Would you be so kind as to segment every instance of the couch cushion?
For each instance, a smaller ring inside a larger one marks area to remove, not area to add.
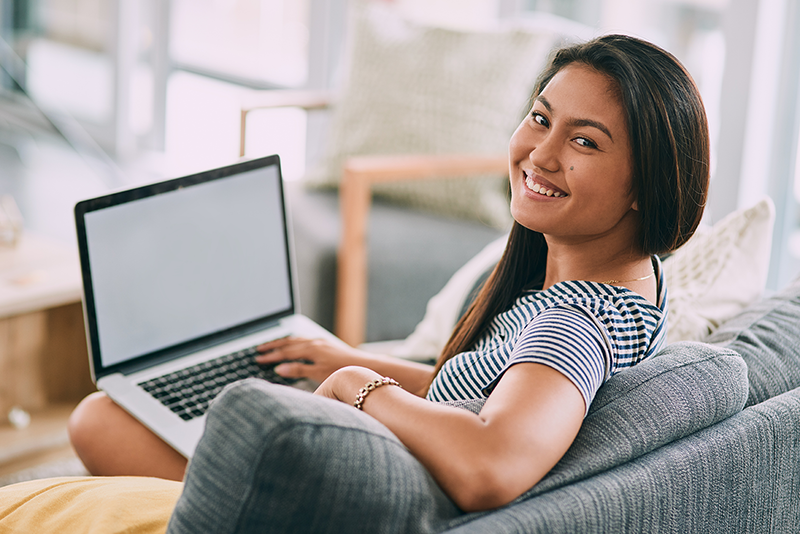
[[[660,447],[712,425],[741,411],[747,397],[747,369],[741,357],[733,351],[697,342],[681,342],[669,345],[654,357],[630,369],[613,376],[599,390],[575,441],[562,459],[540,483],[532,489],[529,495],[538,494],[586,478],[637,458]]]
[[[355,531],[367,526],[370,531],[431,531],[465,519],[424,469],[391,432],[377,421],[345,404],[258,380],[246,380],[226,389],[209,410],[206,430],[187,471],[185,490],[176,507],[168,532],[172,534],[197,531],[201,526],[215,532],[254,532],[269,528],[303,531],[316,528],[321,532]],[[656,357],[611,378],[599,391],[576,441],[554,470],[521,499],[580,480],[628,461],[725,418],[741,410],[747,395],[746,370],[742,359],[733,351],[699,343],[682,343],[669,346]],[[479,412],[480,402],[450,403]]]
[[[800,389],[796,389],[738,413],[722,422],[658,449],[640,459],[574,484],[569,485],[473,520],[447,532],[451,534],[491,534],[656,533],[738,534],[743,533],[797,533],[800,522],[800,450]]]
[[[800,276],[784,289],[771,297],[755,302],[735,317],[725,323],[705,340],[710,343],[733,350],[742,355],[748,367],[749,381],[749,394],[747,405],[753,405],[800,386],[800,301]]]
[[[748,392],[747,371],[743,358],[731,350],[696,342],[681,342],[668,346],[651,359],[612,377],[599,389],[575,441],[562,459],[544,479],[519,499],[524,499],[586,478],[637,458],[655,449],[714,424],[742,410]],[[449,403],[477,413],[484,400]]]
[[[127,533],[155,534],[164,532],[176,501],[183,487],[182,483],[154,478],[142,477],[63,477],[29,481],[0,488],[0,532],[35,533],[39,534],[73,532],[102,534]]]
[[[347,404],[313,395],[299,390],[253,379],[239,382],[223,391],[209,409],[205,432],[187,470],[184,493],[180,497],[168,529],[169,534],[208,532],[219,534],[238,532],[431,532],[441,530],[446,520],[462,515],[424,468],[389,430],[371,417]]]

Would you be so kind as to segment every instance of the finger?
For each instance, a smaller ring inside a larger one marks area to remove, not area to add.
[[[260,345],[256,347],[256,361],[260,363],[272,363],[283,360],[292,359],[285,356],[285,350],[305,341],[300,338],[284,337]]]
[[[300,341],[304,341],[304,338],[302,338],[291,336],[286,336],[269,341],[257,346],[256,350],[260,352],[264,352],[273,350],[278,349],[291,344],[296,343]]]
[[[309,369],[310,365],[296,362],[287,362],[276,366],[274,370],[278,375],[287,378],[304,378],[308,376]]]
[[[272,349],[270,352],[255,355],[256,362],[261,363],[275,363],[287,360],[294,360],[307,359],[314,353],[308,349],[311,345],[309,341],[304,341]]]
[[[262,364],[274,363],[289,359],[283,355],[283,350],[277,349],[264,354],[258,354],[254,357],[256,362]]]

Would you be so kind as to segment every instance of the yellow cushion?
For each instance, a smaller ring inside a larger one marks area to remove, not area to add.
[[[0,533],[12,532],[61,533],[164,533],[176,502],[183,488],[183,483],[154,478],[142,477],[62,477],[29,481],[0,488]]]

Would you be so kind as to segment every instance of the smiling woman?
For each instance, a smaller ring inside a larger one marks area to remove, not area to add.
[[[641,221],[637,212],[631,167],[631,151],[624,111],[613,80],[593,68],[579,64],[573,64],[562,69],[535,99],[532,111],[512,136],[510,144],[511,186],[512,195],[511,210],[515,220],[527,228],[549,235],[549,248],[592,239],[598,246],[590,266],[570,262],[565,266],[571,270],[560,274],[568,279],[590,279],[582,269],[595,269],[597,263],[615,263],[626,259],[621,249],[630,249]],[[641,272],[651,272],[648,255],[640,251]],[[573,167],[573,172],[565,172],[568,167]],[[615,277],[613,272],[604,278]],[[609,269],[621,270],[615,265]]]
[[[457,326],[434,367],[370,354],[320,340],[285,338],[260,346],[259,364],[278,364],[276,372],[286,377],[310,377],[322,383],[314,394],[351,405],[344,426],[397,438],[415,466],[402,469],[413,482],[385,466],[359,473],[335,461],[320,468],[320,460],[339,457],[329,449],[363,447],[398,465],[409,460],[365,437],[354,443],[315,439],[307,416],[341,405],[275,386],[262,388],[250,382],[229,389],[210,409],[207,430],[189,467],[171,532],[208,530],[209,521],[232,528],[244,524],[285,525],[289,531],[307,531],[320,524],[341,526],[342,517],[363,517],[365,481],[429,488],[423,497],[445,512],[489,510],[510,503],[543,478],[570,447],[600,386],[612,376],[652,356],[665,343],[666,286],[658,254],[678,248],[693,234],[703,212],[709,179],[708,129],[701,101],[693,81],[674,57],[654,45],[626,36],[607,36],[558,51],[536,85],[530,112],[513,135],[508,151],[514,225],[503,257]],[[92,471],[102,474],[136,474],[147,464],[148,473],[175,477],[187,463],[106,398],[95,396],[82,403],[72,418],[71,434],[76,448]],[[294,399],[283,408],[252,409],[263,393],[281,403],[280,396]],[[372,530],[390,529],[394,511],[381,504],[385,524],[361,525]],[[315,502],[328,492],[335,494],[337,504],[307,508],[297,503]],[[452,403],[485,401],[478,414],[459,409]],[[256,457],[245,477],[235,466]],[[319,481],[335,472],[335,491]],[[328,414],[312,425],[334,425]],[[262,493],[269,506],[252,506]],[[236,426],[235,436],[220,427]],[[304,429],[282,433],[277,427]],[[431,530],[428,522],[415,530]]]

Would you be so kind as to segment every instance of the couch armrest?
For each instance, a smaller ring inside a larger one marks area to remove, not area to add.
[[[508,157],[504,155],[361,156],[349,159],[344,166],[340,191],[340,209],[342,220],[342,234],[338,254],[335,330],[336,335],[355,347],[363,342],[366,323],[367,281],[367,252],[366,245],[367,223],[371,202],[371,186],[375,183],[408,180],[419,180],[435,178],[451,178],[492,174],[508,174]]]
[[[240,111],[240,145],[239,156],[243,157],[245,153],[246,121],[248,113],[254,110],[287,107],[299,107],[307,110],[316,109],[323,109],[328,107],[332,99],[331,93],[327,91],[299,90],[266,90],[264,91],[250,91],[243,99]]]

